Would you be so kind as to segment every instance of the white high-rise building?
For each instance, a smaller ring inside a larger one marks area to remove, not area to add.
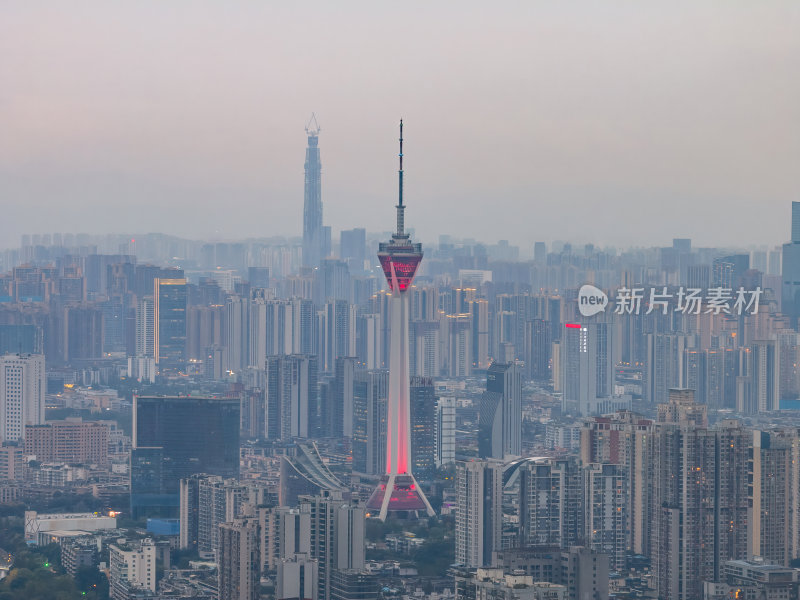
[[[121,600],[129,598],[132,589],[145,589],[152,592],[156,592],[156,545],[149,539],[135,545],[118,544],[109,546],[109,576],[110,598],[114,600]]]
[[[138,301],[136,308],[136,340],[135,349],[137,357],[155,357],[154,306],[153,297],[145,296]]]
[[[568,323],[562,337],[560,348],[561,353],[559,369],[561,379],[560,390],[563,394],[563,402],[562,411],[582,415],[603,414],[622,408],[614,403],[614,366],[615,346],[618,342],[613,323],[592,321],[584,324]]]
[[[331,579],[334,571],[363,570],[365,566],[365,506],[356,500],[343,501],[341,491],[324,491],[318,496],[300,496],[300,513],[307,512],[310,516],[310,558],[317,560],[317,597],[321,600],[331,600]]]
[[[468,567],[479,567],[491,565],[493,551],[502,550],[502,508],[503,486],[503,462],[494,460],[486,461],[458,462],[456,470],[456,540],[455,557],[458,564]]]
[[[44,355],[20,354],[7,354],[0,357],[0,440],[4,442],[13,442],[24,439],[25,424],[36,425],[44,424],[45,414],[45,359]]]
[[[456,410],[456,399],[453,397],[439,397],[436,405],[435,452],[436,467],[440,467],[455,462]]]

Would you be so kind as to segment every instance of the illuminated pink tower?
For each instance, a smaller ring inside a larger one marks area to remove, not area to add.
[[[378,518],[385,520],[388,512],[401,512],[406,513],[425,510],[429,516],[434,515],[434,511],[411,472],[409,343],[409,299],[407,294],[423,255],[421,243],[411,243],[409,235],[404,232],[403,175],[403,124],[401,119],[400,125],[399,182],[399,201],[397,207],[397,230],[389,243],[380,243],[378,256],[391,292],[390,360],[387,420],[386,472],[367,503],[367,508],[373,511],[379,511]]]

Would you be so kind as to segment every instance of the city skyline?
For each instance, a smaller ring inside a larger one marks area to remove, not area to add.
[[[565,2],[530,1],[384,4],[355,0],[304,3],[75,0],[67,6],[8,0],[0,18],[0,198],[0,463],[0,599],[119,600],[613,600],[728,600],[732,598],[800,600],[800,38],[800,4],[791,1]]]
[[[470,230],[476,221],[490,237],[521,244],[533,238],[621,245],[667,242],[672,235],[694,238],[698,244],[775,243],[773,226],[786,202],[799,196],[793,169],[799,155],[796,69],[798,8],[790,3],[727,3],[724,12],[705,2],[684,6],[583,5],[581,12],[541,3],[489,11],[470,3],[455,14],[442,8],[425,7],[416,19],[404,20],[398,8],[366,13],[349,6],[336,15],[321,3],[301,10],[255,6],[155,13],[155,3],[110,9],[89,1],[67,11],[12,3],[0,31],[4,82],[2,124],[12,142],[0,155],[0,191],[8,201],[6,223],[35,221],[40,230],[153,231],[154,216],[167,234],[220,238],[301,233],[303,125],[313,110],[325,123],[325,196],[330,226],[339,231],[354,212],[370,231],[385,219],[384,199],[393,195],[387,139],[398,115],[406,119],[414,138],[414,172],[406,193],[421,209],[409,225],[423,241],[442,233]],[[332,49],[328,53],[295,42],[309,36]],[[214,27],[221,44],[207,44],[207,28]],[[139,44],[139,24],[148,26],[148,44]],[[252,77],[261,56],[266,78]],[[115,53],[95,52],[113,43]],[[750,218],[757,205],[763,221]]]

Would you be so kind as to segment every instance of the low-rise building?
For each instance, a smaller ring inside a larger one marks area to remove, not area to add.
[[[519,572],[507,573],[501,568],[479,568],[475,571],[457,572],[456,576],[457,584],[457,597],[468,598],[476,600],[567,600],[571,599],[566,586],[549,582],[535,581],[533,577]]]
[[[30,543],[38,543],[39,532],[62,531],[80,531],[91,532],[116,528],[116,518],[89,513],[55,514],[39,514],[35,511],[25,511],[25,539]]]
[[[720,582],[704,582],[703,591],[705,600],[727,600],[731,598],[740,598],[748,600],[793,600],[798,598],[798,573],[796,569],[772,564],[768,564],[761,560],[732,560],[724,563]]]

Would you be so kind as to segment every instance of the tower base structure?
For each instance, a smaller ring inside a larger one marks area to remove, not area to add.
[[[422,490],[412,474],[384,474],[381,479],[379,484],[366,504],[366,508],[371,511],[378,511],[378,519],[385,521],[389,512],[400,513],[407,513],[425,511],[428,516],[434,516],[434,511]]]

